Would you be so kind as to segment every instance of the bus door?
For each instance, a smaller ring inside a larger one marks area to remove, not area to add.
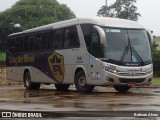
[[[77,57],[79,56],[79,50],[80,44],[77,30],[76,26],[73,26],[65,28],[64,33],[64,51],[63,51],[65,62],[65,69],[66,79],[64,79],[64,82],[72,84],[74,79],[73,74],[73,68],[75,65],[77,61],[77,59],[81,59]]]
[[[93,85],[98,83],[98,80],[101,80],[101,62],[99,58],[102,58],[103,56],[103,52],[102,48],[103,50],[101,43],[102,43],[101,40],[105,34],[105,32],[103,35],[103,31],[100,27],[92,25],[88,25],[84,24],[85,25],[81,25],[85,41],[87,50],[89,54],[88,62],[89,62],[87,69],[88,73],[88,77],[87,80],[88,84],[93,84]]]

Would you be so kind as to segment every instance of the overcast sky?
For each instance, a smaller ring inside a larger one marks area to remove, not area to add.
[[[138,11],[142,16],[139,20],[138,22],[140,23],[147,29],[153,30],[154,34],[160,36],[160,13],[159,15],[160,7],[160,0],[137,0],[137,2],[136,6],[138,7]],[[98,11],[101,7],[101,6],[105,4],[105,0],[56,0],[61,3],[67,4],[68,7],[74,12],[77,17],[96,17]],[[0,0],[0,11],[4,11],[6,9],[11,7],[17,0]],[[108,0],[108,5],[109,5],[115,1],[116,0]]]

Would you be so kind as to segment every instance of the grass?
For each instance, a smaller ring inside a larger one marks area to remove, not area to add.
[[[160,78],[153,78],[152,85],[155,86],[160,86]]]
[[[153,78],[152,85],[155,86],[153,85],[157,86],[160,86],[160,78]],[[160,49],[160,36],[156,36],[158,37],[154,37],[156,38],[154,39],[159,46]]]
[[[0,62],[1,62],[4,61],[2,62],[6,61],[6,54],[4,52],[0,52]]]

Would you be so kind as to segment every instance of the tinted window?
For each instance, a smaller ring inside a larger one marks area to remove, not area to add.
[[[49,35],[50,33],[49,45],[48,43],[49,48],[53,48],[54,44],[54,34],[55,36],[54,31],[50,31]]]
[[[15,40],[15,52],[19,52],[19,39],[17,37]]]
[[[37,50],[43,49],[47,49],[48,47],[48,32],[44,32],[46,33],[41,33],[37,34],[36,41],[37,44],[36,47]]]
[[[82,30],[86,45],[87,49],[89,53],[96,57],[101,57],[102,55],[102,53],[100,45],[100,39],[98,31],[93,27],[93,25],[84,24],[82,25],[81,26]]]
[[[19,52],[23,51],[23,37],[18,37],[15,39],[14,40],[15,44],[14,42],[15,46],[15,52]]]
[[[23,52],[24,48],[24,37],[19,37],[16,39],[18,42],[18,49],[17,47],[18,51],[19,52]]]
[[[68,48],[79,47],[80,43],[79,45],[79,41],[76,27],[73,27],[65,29],[64,36],[64,48]]]
[[[28,51],[28,41],[26,36],[24,39],[24,49],[22,50],[27,51]]]
[[[50,32],[50,43],[52,44],[49,46],[55,49],[62,49],[63,47],[63,30],[55,30],[57,31],[52,32],[54,31]]]
[[[28,45],[27,44],[28,47],[29,52],[30,51],[35,50],[35,37],[36,36],[32,35],[27,37]]]
[[[9,52],[14,53],[15,51],[15,38],[9,38],[8,41],[8,48]]]
[[[25,37],[21,37],[20,40],[20,51],[24,51],[24,41]]]

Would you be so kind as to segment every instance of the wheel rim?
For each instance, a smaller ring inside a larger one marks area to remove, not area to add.
[[[82,76],[78,79],[78,83],[81,88],[85,88],[87,84],[86,82],[86,78],[83,76]]]
[[[26,81],[26,85],[27,87],[30,86],[31,81],[27,76]]]

